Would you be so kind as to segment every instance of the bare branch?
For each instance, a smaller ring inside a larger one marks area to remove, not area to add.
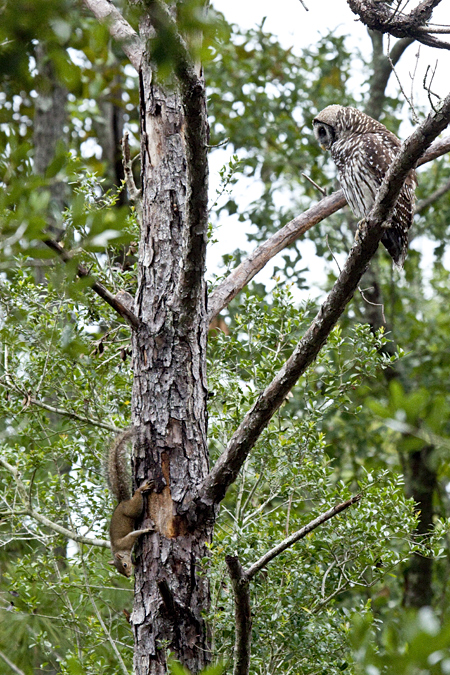
[[[14,477],[15,483],[24,505],[19,511],[8,512],[8,515],[27,515],[56,532],[70,539],[79,543],[107,548],[110,548],[110,543],[106,540],[85,537],[77,533],[55,523],[34,509],[31,505],[26,488],[20,477],[19,471],[0,456],[0,465],[4,467]]]
[[[295,218],[255,249],[213,292],[208,299],[208,318],[209,322],[222,310],[277,253],[294,242],[299,237],[312,227],[345,206],[347,202],[342,191],[340,190],[326,197],[299,216]]]
[[[360,237],[355,241],[342,271],[315,318],[287,361],[247,413],[200,489],[196,502],[200,510],[207,510],[222,500],[228,487],[236,478],[245,459],[274,414],[296,382],[315,359],[357,288],[360,280],[377,249],[384,230],[383,225],[389,219],[405,179],[435,138],[450,123],[450,94],[441,104],[439,113],[430,113],[426,119],[403,144],[399,153],[392,163],[377,193],[373,207],[365,220],[367,226],[360,231]]]
[[[343,503],[339,504],[325,512],[296,532],[285,539],[261,557],[258,561],[253,564],[244,572],[249,580],[272,560],[288,548],[325,522],[329,520],[354,504],[360,501],[362,495],[358,494]]]
[[[1,651],[0,652],[0,656],[6,663],[12,671],[18,675],[25,675],[24,671],[23,671],[17,667],[14,663],[10,661],[6,655]]]
[[[113,3],[106,0],[83,0],[84,4],[94,15],[100,22],[106,24],[112,37],[120,43],[122,48],[137,72],[139,72],[144,52],[144,45],[136,32],[128,22],[124,18],[120,12]]]
[[[252,623],[249,588],[249,577],[244,571],[237,556],[227,555],[225,558],[233,588],[235,607],[235,631],[234,664],[233,675],[248,675],[250,663],[251,643],[251,631]]]
[[[309,229],[345,206],[347,202],[341,189],[331,195],[326,197],[299,216],[295,218],[255,249],[211,294],[208,299],[208,322],[212,321],[268,262],[280,251],[291,244]],[[450,135],[435,142],[424,154],[417,164],[419,166],[439,157],[450,151]]]
[[[123,303],[123,296],[118,297],[119,294],[115,296],[102,284],[90,275],[89,271],[81,265],[77,265],[77,273],[80,278],[89,278],[91,288],[104,300],[123,318],[134,328],[139,328],[140,322],[133,312]],[[65,250],[63,246],[54,240],[48,239],[43,241],[48,247],[57,252],[61,259],[66,263],[72,261],[72,257],[70,253]]]

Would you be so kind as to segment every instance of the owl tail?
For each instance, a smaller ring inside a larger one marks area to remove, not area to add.
[[[406,233],[399,228],[394,226],[386,230],[381,239],[381,241],[387,250],[393,260],[394,264],[398,269],[402,269],[408,252],[408,239]]]

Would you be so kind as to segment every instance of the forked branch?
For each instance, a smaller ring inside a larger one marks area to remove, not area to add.
[[[252,578],[272,560],[321,525],[357,502],[361,499],[361,495],[356,495],[350,499],[330,509],[313,520],[302,528],[285,539],[254,563],[246,570],[244,570],[237,556],[227,555],[226,562],[233,588],[235,608],[235,633],[234,666],[233,675],[248,675],[250,666],[252,618],[251,611],[249,583]]]

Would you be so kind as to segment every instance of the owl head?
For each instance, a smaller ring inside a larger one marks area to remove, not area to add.
[[[389,135],[394,142],[398,142],[395,136],[388,131],[384,125],[370,117],[358,109],[334,104],[323,109],[316,117],[313,121],[313,125],[314,133],[323,150],[330,150],[332,146],[336,141],[368,133],[380,132]]]
[[[313,121],[313,129],[316,138],[323,150],[329,150],[336,139],[339,132],[337,124],[339,113],[344,109],[343,106],[337,105],[330,105],[321,111]]]

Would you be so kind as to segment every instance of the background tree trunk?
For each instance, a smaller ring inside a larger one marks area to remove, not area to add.
[[[408,454],[408,467],[409,471],[408,484],[409,495],[416,502],[419,513],[419,518],[416,533],[420,535],[425,535],[431,532],[433,528],[433,495],[437,485],[437,479],[436,472],[430,464],[434,446],[426,446],[419,451]],[[411,556],[409,564],[405,574],[405,587],[404,602],[406,606],[418,608],[432,604],[433,597],[432,582],[433,558],[415,553]]]

